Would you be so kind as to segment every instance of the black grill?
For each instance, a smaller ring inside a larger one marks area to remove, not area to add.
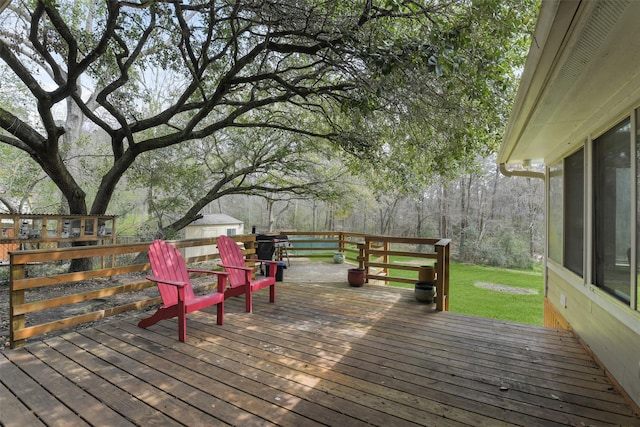
[[[263,260],[273,260],[273,257],[275,250],[274,236],[256,235],[257,248],[256,252],[258,259]]]

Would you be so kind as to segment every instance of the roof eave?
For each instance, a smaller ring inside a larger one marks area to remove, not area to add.
[[[581,1],[543,0],[541,6],[535,30],[516,98],[498,155],[498,164],[508,164],[521,163],[524,159],[512,159],[512,153],[536,106],[553,70],[557,65],[557,58]],[[528,161],[535,161],[541,159],[526,159]]]

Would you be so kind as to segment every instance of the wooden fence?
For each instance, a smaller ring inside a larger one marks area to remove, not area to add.
[[[366,270],[367,281],[372,280],[401,283],[415,283],[417,279],[410,279],[402,277],[390,276],[390,270],[414,271],[417,278],[422,265],[430,265],[435,267],[437,278],[436,285],[437,293],[436,302],[438,310],[448,311],[450,248],[450,239],[418,238],[384,236],[345,232],[287,232],[292,248],[290,257],[324,257],[331,256],[331,252],[343,252],[346,260],[354,262]],[[415,259],[425,260],[415,264]],[[396,262],[390,262],[392,256]]]
[[[24,345],[26,339],[133,310],[139,310],[161,303],[160,297],[155,292],[152,297],[143,291],[150,288],[155,289],[155,284],[144,279],[144,275],[150,268],[146,255],[149,243],[92,246],[52,249],[42,249],[10,252],[9,295],[10,344],[12,348]],[[287,232],[292,247],[288,248],[288,257],[331,258],[334,252],[343,252],[347,260],[357,263],[366,270],[367,280],[410,283],[417,280],[389,276],[390,269],[410,270],[415,271],[417,277],[420,265],[389,262],[389,257],[425,260],[425,264],[436,265],[437,287],[436,306],[437,310],[448,310],[449,280],[449,239],[433,239],[404,238],[336,232]],[[38,322],[46,310],[85,304],[90,301],[102,300],[127,295],[123,304],[109,304],[107,308],[81,310],[58,319]],[[256,247],[255,235],[239,235],[232,238],[244,245],[244,254],[250,258],[255,257]],[[69,273],[64,269],[72,259],[90,259],[94,269],[88,271]],[[30,291],[56,286],[71,289],[71,293],[42,298],[36,291],[34,298],[28,296]],[[179,249],[216,244],[216,238],[172,241]],[[185,259],[188,264],[209,262],[214,266],[218,259],[217,252]],[[73,284],[88,281],[98,281],[104,284],[97,289],[85,290],[74,288]]]

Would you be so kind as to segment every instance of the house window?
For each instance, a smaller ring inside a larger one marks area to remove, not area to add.
[[[564,266],[583,278],[584,244],[584,148],[565,159],[564,172],[564,192],[565,196],[564,201]]]
[[[630,270],[630,259],[632,239],[632,204],[631,151],[631,119],[627,119],[594,141],[593,146],[593,227],[594,235],[593,266],[594,284],[628,304],[630,303],[632,277]]]
[[[640,109],[637,109],[635,117],[636,139],[636,202],[636,248],[636,273],[633,277],[636,286],[635,301],[635,309],[640,311],[640,280],[638,280],[638,273],[640,270]]]
[[[549,201],[548,224],[548,232],[549,236],[548,243],[548,258],[562,264],[563,254],[563,174],[562,161],[549,168]]]
[[[236,235],[236,229],[234,228],[227,228],[226,231],[226,235],[230,237]]]

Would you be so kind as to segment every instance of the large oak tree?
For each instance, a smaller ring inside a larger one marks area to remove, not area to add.
[[[56,185],[68,203],[70,214],[105,214],[122,177],[148,153],[177,153],[176,147],[204,141],[212,145],[237,130],[247,128],[301,135],[308,139],[323,140],[382,167],[388,164],[399,182],[408,182],[408,176],[424,167],[441,172],[494,147],[496,131],[508,107],[514,68],[524,56],[523,46],[534,4],[528,0],[505,3],[499,1],[301,0],[116,1],[14,1],[1,15],[0,58],[25,87],[32,104],[20,109],[0,103],[0,141],[27,153]],[[106,134],[109,140],[108,163],[100,175],[94,198],[88,201],[86,187],[70,160],[80,141],[95,128]],[[162,76],[166,101],[156,109],[146,108],[151,96],[143,82],[151,76]],[[171,158],[175,163],[189,159]],[[190,221],[186,217],[176,228]]]

